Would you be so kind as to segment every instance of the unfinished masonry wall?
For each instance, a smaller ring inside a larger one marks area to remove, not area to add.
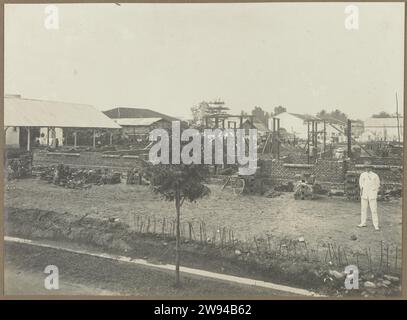
[[[287,164],[282,161],[278,160],[274,160],[271,164],[271,177],[275,179],[281,179],[294,180],[296,175],[299,174],[308,173],[315,176],[317,181],[323,182],[340,183],[344,181],[345,167],[343,161],[338,161],[320,160],[315,164]]]
[[[280,160],[274,160],[269,164],[271,167],[271,176],[272,180],[295,180],[295,176],[298,174],[308,173],[315,176],[317,182],[324,184],[328,183],[333,184],[340,184],[344,183],[345,175],[347,171],[363,171],[365,167],[364,165],[356,164],[352,162],[344,161],[319,160],[314,164],[287,164]],[[372,170],[378,174],[382,184],[402,184],[402,166],[386,165],[374,165]]]

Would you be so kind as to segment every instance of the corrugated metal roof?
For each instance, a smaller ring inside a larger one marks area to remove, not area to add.
[[[16,97],[6,97],[4,99],[4,126],[54,127],[87,128],[120,128],[120,126],[100,111],[89,105],[61,102],[30,99],[24,99]]]
[[[114,119],[119,125],[124,126],[148,126],[158,121],[162,120],[162,118],[159,118],[156,117],[152,118],[126,118]]]
[[[157,117],[165,119],[171,121],[175,121],[179,120],[179,119],[148,109],[125,106],[121,106],[108,110],[102,112],[108,116],[108,117],[113,119],[126,118],[157,118]]]

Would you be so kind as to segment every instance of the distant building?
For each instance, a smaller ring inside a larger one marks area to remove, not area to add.
[[[312,120],[321,120],[315,116],[304,114],[299,114],[295,113],[283,112],[273,117],[280,119],[280,128],[284,128],[287,132],[289,134],[301,139],[307,139],[308,133],[308,128],[307,121]],[[272,130],[273,123],[273,119],[271,117],[269,120],[268,130]]]
[[[63,129],[71,128],[80,129],[118,129],[121,127],[94,107],[89,105],[56,101],[43,100],[23,98],[19,95],[6,95],[4,98],[4,124],[6,140],[6,146],[14,148],[22,148],[30,150],[32,146],[42,145],[59,146],[65,144],[65,138],[63,134]]]
[[[170,121],[179,121],[179,119],[148,109],[143,108],[127,107],[115,107],[115,108],[108,110],[102,112],[111,119],[120,119],[143,118],[159,118]]]
[[[163,129],[170,130],[172,125],[171,121],[161,118],[121,118],[119,119],[114,119],[114,121],[122,127],[122,133],[127,136],[132,140],[143,140],[148,137],[149,133],[153,130],[158,128]]]
[[[331,119],[326,119],[322,120],[321,121],[318,125],[318,131],[323,130],[324,123],[322,122],[325,120],[325,126],[326,142],[327,144],[332,143],[342,143],[346,141],[347,137],[345,133],[347,124],[345,122],[335,119],[329,118]],[[323,141],[324,137],[323,138],[323,133],[319,133],[318,135],[318,139],[319,141]]]
[[[270,131],[264,123],[260,122],[255,120],[252,122],[248,119],[243,122],[242,127],[244,129],[248,132],[248,129],[256,129],[257,131],[257,135],[260,137],[266,136]]]
[[[187,122],[181,120],[177,118],[148,109],[131,107],[115,107],[115,108],[102,112],[122,127],[122,136],[126,137],[133,141],[142,141],[148,139],[148,133],[154,129],[160,128],[168,130],[171,129],[172,121],[181,121],[181,127],[184,128],[188,126]]]
[[[400,142],[404,141],[403,140],[403,128],[404,118],[399,116],[399,120],[395,117],[390,118],[368,118],[364,123],[364,130],[363,134],[359,138],[359,140],[364,142],[371,141],[398,141],[400,135]]]
[[[322,143],[324,139],[324,121],[325,123],[325,140],[327,144],[334,143],[341,143],[346,141],[345,128],[347,124],[342,121],[332,118],[326,119],[322,119],[318,117],[306,114],[302,114],[283,112],[273,117],[280,119],[280,128],[285,129],[287,134],[291,137],[306,140],[308,137],[308,122],[315,121],[318,133],[318,141]],[[269,129],[272,130],[273,122],[273,118],[269,118]],[[312,126],[310,123],[310,133],[312,130]]]

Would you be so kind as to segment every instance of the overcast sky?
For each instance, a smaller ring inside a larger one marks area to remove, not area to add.
[[[190,108],[203,100],[223,99],[233,112],[250,111],[255,105],[271,112],[275,106],[282,105],[292,112],[313,114],[321,110],[339,108],[353,118],[365,118],[380,111],[395,112],[395,93],[398,92],[400,110],[403,103],[404,41],[404,3],[370,4],[359,4],[359,30],[347,30],[344,25],[346,4],[331,3],[319,4],[121,4],[77,4],[59,5],[59,30],[48,30],[44,27],[45,5],[5,5],[5,93],[20,94],[28,98],[48,99],[91,104],[102,110],[125,105],[148,108],[171,115],[185,116],[190,114]]]

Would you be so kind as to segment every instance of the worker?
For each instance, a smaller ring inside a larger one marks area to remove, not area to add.
[[[367,213],[368,206],[369,204],[372,216],[372,220],[375,230],[379,230],[379,225],[377,209],[377,196],[380,185],[380,180],[378,175],[371,170],[371,164],[368,160],[365,163],[365,171],[360,176],[359,181],[361,200],[361,222],[357,227],[366,227]]]

